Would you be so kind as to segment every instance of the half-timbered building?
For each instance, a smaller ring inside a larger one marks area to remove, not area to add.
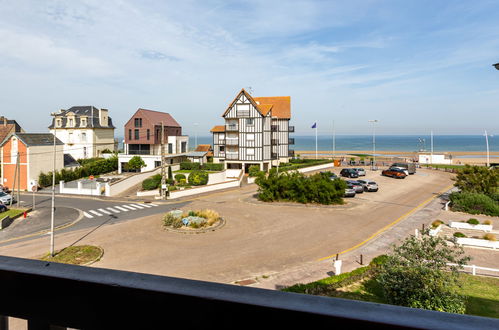
[[[280,162],[288,162],[294,152],[288,148],[295,142],[289,136],[290,132],[294,132],[294,127],[289,125],[291,117],[291,102],[289,96],[267,97],[254,97],[242,89],[221,116],[225,119],[225,125],[216,126],[211,129],[213,136],[213,142],[214,162],[224,162],[227,168],[236,168],[248,171],[250,165],[259,165],[261,170],[266,171]]]

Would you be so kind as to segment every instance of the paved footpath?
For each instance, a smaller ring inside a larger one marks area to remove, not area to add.
[[[398,243],[402,238],[415,233],[415,229],[421,229],[423,224],[427,227],[440,213],[443,206],[441,198],[437,197],[432,200],[429,204],[411,214],[407,214],[399,218],[400,221],[386,230],[373,235],[370,239],[359,246],[343,252],[339,251],[340,255],[338,259],[342,260],[342,272],[349,272],[361,266],[360,261],[360,255],[363,255],[363,264],[366,265],[375,257],[389,252],[392,245]],[[329,258],[312,262],[272,275],[267,278],[258,278],[256,283],[250,284],[247,286],[270,289],[280,289],[298,283],[309,283],[324,278],[324,274],[334,275],[333,268],[334,255]]]

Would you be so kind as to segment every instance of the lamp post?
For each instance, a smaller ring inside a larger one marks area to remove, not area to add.
[[[489,146],[487,130],[485,130],[486,149],[487,168],[490,167],[490,163]]]
[[[499,63],[497,63],[492,65],[495,67],[498,71],[499,69]]]
[[[376,170],[375,153],[375,124],[379,121],[377,120],[368,120],[369,123],[373,123],[373,140],[372,138],[373,144],[373,157],[372,170]]]
[[[57,126],[56,113],[50,113],[52,114],[50,115],[54,117],[53,125],[54,129],[53,148],[54,146],[53,153],[53,161],[52,184],[52,196],[51,201],[52,199],[51,214],[51,220],[50,243],[50,254],[53,258],[54,254],[54,231],[55,203],[55,187],[56,165],[56,128]]]
[[[196,149],[198,145],[197,134],[197,129],[198,123],[194,123],[195,129],[195,147]]]

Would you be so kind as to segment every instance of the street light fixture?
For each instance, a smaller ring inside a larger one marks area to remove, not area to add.
[[[497,63],[492,65],[495,67],[498,71],[499,69],[499,63]]]
[[[54,221],[55,213],[55,193],[56,159],[56,134],[57,122],[56,117],[58,113],[54,112],[50,114],[54,117],[53,122],[54,133],[53,144],[53,161],[52,184],[52,194],[51,201],[52,199],[51,214],[50,247],[50,254],[52,258],[54,255],[54,230],[55,230],[54,226],[55,220]]]
[[[376,155],[375,157],[375,126],[378,121],[379,120],[368,120],[369,123],[373,123],[373,156],[373,160],[371,169],[374,170],[376,170],[377,169],[375,163],[376,165],[375,159]]]

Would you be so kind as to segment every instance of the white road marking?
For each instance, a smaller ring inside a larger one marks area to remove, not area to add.
[[[107,209],[115,213],[119,213],[121,212],[111,207],[107,207]]]
[[[93,216],[86,212],[83,212],[83,215],[88,218],[93,218]]]
[[[142,206],[147,208],[151,208],[152,206],[149,205],[144,203],[145,204],[139,204]]]
[[[149,205],[157,207],[158,205],[159,207],[159,205],[151,203],[149,203]]]
[[[129,206],[135,207],[140,209],[144,209],[144,207],[137,204],[129,204]]]
[[[129,210],[129,209],[121,207],[122,206],[114,206],[115,208],[120,210],[124,212],[128,212]]]
[[[130,210],[137,210],[137,209],[128,205],[123,205],[121,206]]]
[[[102,216],[103,215],[98,212],[94,210],[90,210],[89,212],[98,216]]]
[[[102,212],[109,215],[110,214],[112,213],[108,211],[101,208],[99,208],[98,211]]]

